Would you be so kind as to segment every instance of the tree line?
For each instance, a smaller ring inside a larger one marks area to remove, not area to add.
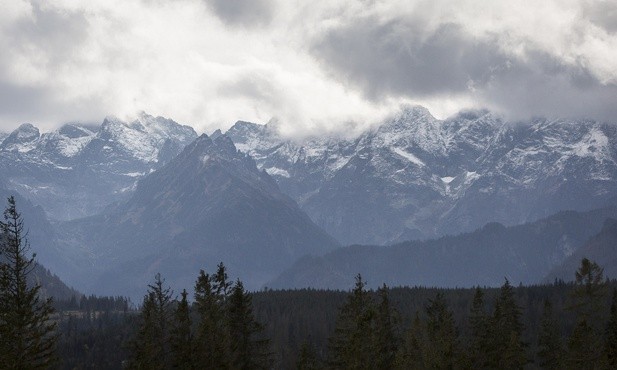
[[[300,349],[296,363],[298,369],[521,369],[525,368],[562,369],[617,369],[617,289],[613,290],[610,309],[605,319],[605,304],[609,283],[604,279],[602,267],[587,259],[583,259],[567,299],[566,309],[576,318],[569,337],[563,333],[557,316],[549,299],[544,300],[533,354],[524,336],[523,308],[517,301],[514,288],[506,278],[489,311],[483,289],[475,288],[470,309],[465,319],[468,334],[462,336],[454,318],[455,314],[441,291],[427,301],[422,312],[414,311],[410,324],[405,330],[401,324],[401,316],[391,305],[388,287],[383,286],[374,293],[366,290],[366,285],[361,276],[357,275],[355,286],[340,309],[333,333],[328,339],[326,356],[320,357],[311,342],[305,342]]]

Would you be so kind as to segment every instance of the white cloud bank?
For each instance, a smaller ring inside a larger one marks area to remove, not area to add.
[[[533,115],[586,117],[617,122],[617,4],[613,1],[466,1],[322,0],[318,1],[266,0],[107,0],[86,2],[67,0],[32,1],[13,0],[4,4],[0,27],[0,130],[7,131],[26,121],[48,128],[73,120],[100,122],[106,114],[131,115],[140,109],[190,124],[202,131],[228,127],[238,119],[264,122],[275,119],[284,131],[292,133],[347,128],[352,121],[358,128],[374,122],[406,102],[425,105],[435,114],[442,117],[464,108],[488,107],[517,119]]]

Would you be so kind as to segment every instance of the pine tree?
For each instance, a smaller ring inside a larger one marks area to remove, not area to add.
[[[614,289],[610,308],[610,313],[609,320],[606,327],[605,355],[607,363],[610,368],[617,368],[617,289]]]
[[[148,292],[144,298],[141,310],[141,324],[138,331],[137,336],[132,345],[132,354],[129,367],[135,369],[166,369],[171,367],[172,362],[170,332],[172,324],[172,312],[171,305],[172,293],[169,287],[163,287],[164,281],[158,273],[155,277],[155,283],[149,286]]]
[[[540,329],[538,341],[538,351],[539,365],[545,369],[559,369],[563,367],[563,359],[564,351],[561,336],[557,322],[554,317],[550,301],[545,300],[543,312],[540,325]]]
[[[602,307],[607,287],[603,274],[603,268],[586,258],[582,258],[581,265],[575,275],[575,283],[570,297],[571,303],[568,309],[576,313],[576,324],[568,342],[567,367],[580,369],[593,368],[602,360],[602,338],[597,318],[602,313]]]
[[[271,367],[271,355],[268,348],[269,344],[267,340],[262,338],[263,327],[256,321],[253,315],[252,300],[251,295],[245,291],[242,283],[239,279],[232,289],[227,308],[227,321],[231,342],[231,350],[232,368],[246,370],[251,369],[265,369]]]
[[[362,280],[361,274],[356,277],[356,286],[348,297],[346,302],[340,309],[335,328],[335,334],[330,338],[329,347],[329,362],[331,367],[338,369],[368,369],[375,368],[376,353],[372,340],[374,336],[374,327],[376,311],[373,301],[365,288],[365,284]]]
[[[38,284],[28,287],[28,277],[35,267],[34,254],[31,258],[25,257],[29,250],[29,245],[20,213],[16,209],[15,199],[11,196],[8,200],[8,206],[4,212],[4,222],[0,221],[0,256],[2,260],[0,267],[0,358],[3,368],[12,369],[37,369],[50,368],[57,364],[58,359],[55,353],[55,347],[58,337],[56,333],[56,324],[50,321],[50,317],[54,312],[51,298],[42,299],[39,294],[41,288]]]
[[[191,330],[190,310],[187,298],[188,293],[184,289],[181,294],[181,299],[178,303],[175,312],[174,328],[172,329],[171,336],[171,347],[173,358],[173,367],[177,369],[194,369],[193,346],[193,340]]]

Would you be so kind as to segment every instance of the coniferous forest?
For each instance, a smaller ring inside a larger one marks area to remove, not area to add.
[[[0,350],[2,368],[13,369],[57,368],[142,369],[415,369],[516,369],[531,368],[608,369],[617,367],[617,282],[605,279],[602,266],[583,258],[572,283],[557,281],[550,285],[514,286],[506,278],[500,288],[448,289],[417,287],[380,288],[375,291],[366,289],[366,283],[359,274],[351,291],[291,290],[248,292],[241,281],[231,279],[223,262],[212,272],[200,271],[190,291],[173,292],[159,273],[145,289],[143,301],[136,305],[122,297],[73,296],[69,299],[55,301],[41,293],[41,284],[27,280],[36,265],[30,252],[21,217],[11,197],[2,222],[0,278]]]
[[[371,369],[386,368],[401,369],[430,368],[491,369],[514,368],[581,369],[614,368],[617,362],[617,282],[603,280],[601,267],[584,259],[576,274],[577,282],[534,286],[513,286],[506,280],[501,288],[445,289],[416,287],[382,288],[376,291],[365,290],[365,283],[359,275],[352,292],[305,290],[246,292],[239,281],[229,282],[222,264],[212,275],[202,272],[197,278],[192,299],[186,290],[175,296],[158,275],[153,281],[138,309],[131,309],[124,298],[83,297],[79,303],[55,302],[59,319],[57,345],[61,368],[212,368],[248,369],[270,368],[293,369]]]

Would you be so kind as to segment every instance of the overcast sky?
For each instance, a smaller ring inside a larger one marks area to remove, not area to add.
[[[142,110],[194,126],[199,132],[228,127],[239,119],[263,123],[274,119],[286,132],[301,132],[348,127],[351,122],[361,128],[397,110],[403,104],[421,104],[440,119],[465,108],[489,108],[515,120],[533,116],[584,117],[617,122],[617,1],[517,0],[502,1],[278,0],[49,0],[43,1],[3,0],[0,29],[0,130],[7,131],[26,121],[47,130],[69,121],[101,122],[107,114],[126,118]]]

